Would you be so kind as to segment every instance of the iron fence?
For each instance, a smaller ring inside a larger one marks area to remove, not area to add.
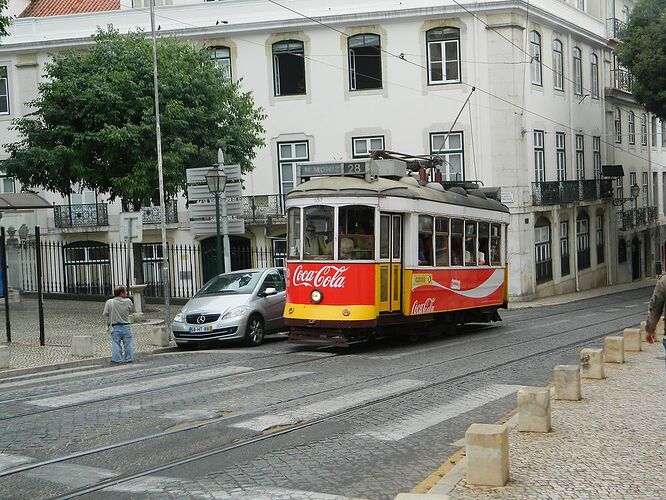
[[[625,210],[619,210],[617,213],[617,219],[618,229],[624,231],[639,227],[648,225],[657,222],[658,218],[657,206],[650,206],[648,207],[644,207]]]
[[[149,206],[141,207],[142,224],[161,224],[162,209],[161,205],[153,206]],[[177,204],[176,200],[165,201],[166,207],[165,219],[166,223],[177,223],[178,219]]]
[[[54,219],[55,227],[60,228],[87,227],[108,226],[108,209],[107,204],[100,203],[94,204],[68,205],[54,205]]]
[[[623,69],[616,69],[611,71],[611,76],[612,88],[620,90],[630,93],[632,92],[633,84],[634,79],[632,74],[628,71]]]
[[[559,204],[610,198],[612,195],[612,184],[610,179],[591,179],[587,180],[558,181],[538,182],[532,183],[533,204],[536,206],[549,205],[555,205]]]
[[[615,18],[608,18],[606,21],[607,34],[607,38],[612,39],[621,39],[625,32],[627,27],[626,23],[619,19]]]

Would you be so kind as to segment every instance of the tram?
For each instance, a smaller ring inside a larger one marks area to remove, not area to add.
[[[426,182],[427,177],[442,178],[421,166],[395,159],[369,159],[349,162],[297,164],[296,186],[286,197],[287,230],[286,300],[284,319],[290,329],[289,341],[295,343],[316,343],[343,346],[389,334],[406,333],[412,336],[455,329],[459,325],[471,322],[490,322],[500,320],[498,309],[508,307],[508,268],[506,262],[506,240],[509,211],[497,198],[498,189],[484,188],[478,184],[451,186],[441,182]],[[418,171],[418,175],[407,175],[410,168]]]

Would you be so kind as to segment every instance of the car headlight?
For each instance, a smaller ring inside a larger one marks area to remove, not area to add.
[[[249,310],[249,306],[240,306],[233,309],[232,309],[225,314],[223,315],[222,319],[228,319],[238,317],[244,315]]]
[[[312,291],[310,296],[313,303],[317,304],[321,302],[323,298],[323,295],[321,291],[317,289],[316,289]]]
[[[181,310],[174,318],[174,322],[185,322],[185,316],[183,312]]]

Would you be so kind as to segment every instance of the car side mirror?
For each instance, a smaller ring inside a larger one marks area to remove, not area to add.
[[[268,287],[259,295],[263,297],[274,295],[277,294],[277,289],[273,287]]]

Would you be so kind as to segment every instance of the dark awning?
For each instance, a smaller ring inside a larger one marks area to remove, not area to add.
[[[601,171],[602,175],[608,177],[623,177],[624,175],[623,169],[622,165],[601,165]]]
[[[21,210],[51,208],[53,208],[53,205],[37,194],[33,193],[21,192],[23,193],[4,193],[0,194],[0,210]]]

